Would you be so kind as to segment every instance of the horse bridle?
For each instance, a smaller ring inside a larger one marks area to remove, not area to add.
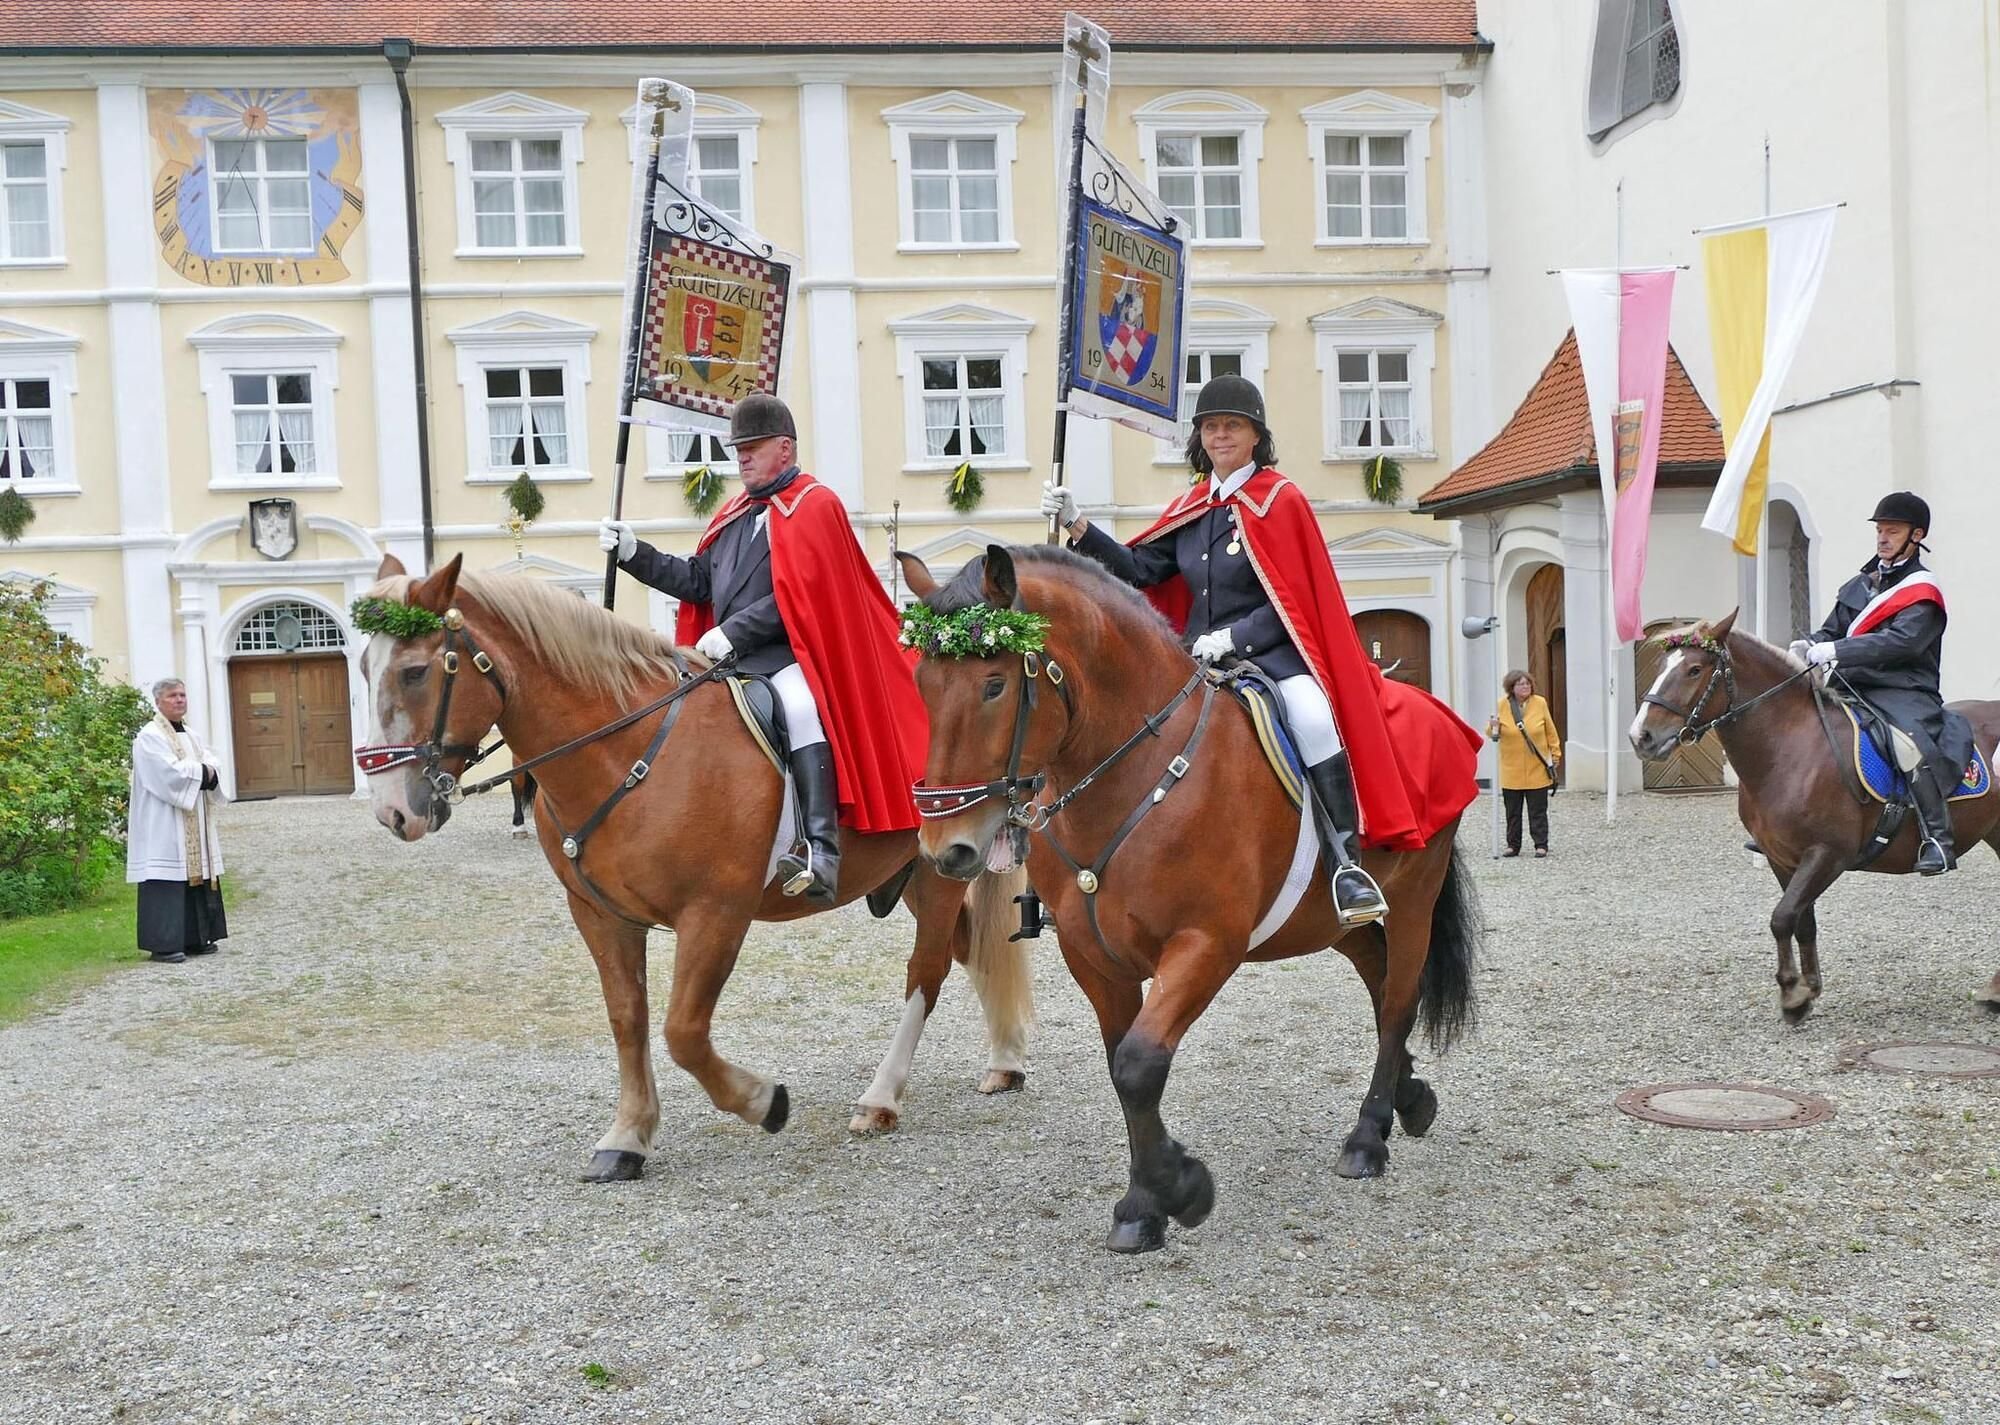
[[[1032,716],[1038,704],[1038,686],[1044,673],[1073,717],[1074,708],[1061,666],[1052,659],[1030,651],[1022,655],[1022,674],[1007,763],[1001,777],[986,782],[937,787],[917,783],[911,788],[920,818],[933,821],[957,815],[996,797],[1004,797],[1007,805],[1006,820],[1010,824],[1031,831],[1044,827],[1051,812],[1036,800],[1046,784],[1046,771],[1021,776],[1021,765]]]
[[[1809,665],[1741,704],[1736,701],[1737,690],[1732,661],[1725,645],[1716,640],[1706,640],[1695,645],[1712,655],[1713,661],[1700,694],[1690,707],[1682,707],[1650,691],[1641,698],[1642,705],[1656,706],[1683,719],[1683,725],[1675,737],[1678,744],[1687,745],[1741,717],[1753,708],[1811,672]],[[1700,716],[1715,691],[1719,672],[1728,702],[1721,713],[1704,722]]]
[[[483,761],[505,743],[499,738],[482,749],[475,744],[444,742],[456,677],[462,664],[459,647],[462,643],[472,665],[494,685],[505,708],[507,689],[490,656],[478,646],[465,626],[463,613],[454,606],[442,615],[445,633],[440,655],[445,677],[429,739],[423,743],[370,745],[355,749],[356,766],[369,777],[415,763],[432,790],[434,803],[447,806],[464,798],[460,783],[464,773]],[[441,766],[445,758],[465,757],[465,764],[456,775]]]

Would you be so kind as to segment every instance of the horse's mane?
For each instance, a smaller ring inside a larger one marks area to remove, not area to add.
[[[551,672],[565,681],[628,701],[640,684],[672,677],[674,644],[651,630],[619,618],[562,587],[518,574],[462,574],[458,587],[507,626],[523,644],[528,655],[548,665]],[[400,576],[381,581],[366,592],[372,596],[404,601],[414,578]]]
[[[1056,545],[1009,546],[1018,571],[1041,570],[1072,577],[1072,581],[1086,585],[1084,592],[1094,604],[1116,606],[1137,621],[1172,639],[1172,627],[1143,595],[1108,572],[1093,559]],[[929,607],[945,615],[984,601],[985,555],[973,557],[958,574],[922,600]]]

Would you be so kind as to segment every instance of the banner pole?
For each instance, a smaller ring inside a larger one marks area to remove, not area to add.
[[[1075,296],[1081,214],[1083,158],[1087,133],[1088,65],[1095,52],[1087,32],[1079,32],[1068,46],[1077,56],[1077,100],[1072,122],[1069,186],[1070,203],[1065,229],[1065,245],[1058,339],[1058,378],[1052,453],[1052,481],[1059,486],[1065,485],[1066,440],[1074,349]],[[1061,540],[1060,516],[1050,515],[1046,543],[1057,546]]]
[[[669,88],[664,87],[647,97],[652,105],[647,143],[646,176],[640,198],[643,241],[637,256],[629,297],[630,312],[619,396],[619,424],[615,451],[609,519],[620,519],[632,424],[631,416],[639,361],[639,337],[644,325],[645,303],[655,229],[651,208],[659,176],[660,155],[666,111],[681,107]],[[616,548],[607,552],[601,604],[608,611],[614,609],[619,562]]]

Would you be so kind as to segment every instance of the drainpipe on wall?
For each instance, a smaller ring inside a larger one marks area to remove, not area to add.
[[[383,56],[393,70],[400,99],[405,198],[408,276],[416,395],[417,447],[425,573],[433,567],[435,539],[429,429],[426,335],[421,280],[420,234],[413,106],[405,75],[413,54],[413,45],[407,38],[385,38],[382,45]]]

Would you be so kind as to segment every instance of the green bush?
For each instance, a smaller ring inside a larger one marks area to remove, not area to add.
[[[79,902],[117,867],[128,807],[131,739],[152,714],[150,703],[133,688],[104,677],[101,662],[50,627],[44,613],[48,588],[0,584],[0,781],[0,919],[64,907]]]

